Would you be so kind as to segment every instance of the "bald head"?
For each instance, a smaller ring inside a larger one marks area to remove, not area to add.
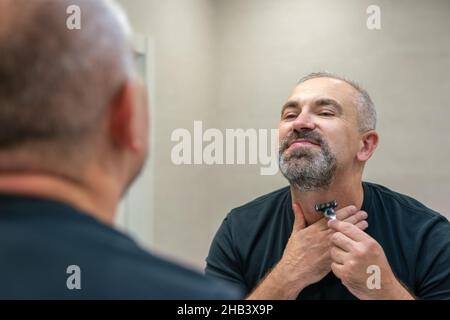
[[[95,131],[108,106],[121,86],[132,74],[132,55],[128,40],[129,28],[124,14],[108,0],[0,0],[0,151],[20,149],[24,146],[51,146],[51,150],[58,150],[58,146],[89,141],[89,135]],[[69,30],[66,22],[70,15],[66,9],[72,5],[77,5],[81,10],[81,29]]]

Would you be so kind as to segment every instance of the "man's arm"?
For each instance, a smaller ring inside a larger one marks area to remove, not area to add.
[[[416,267],[416,281],[417,285],[415,289],[415,293],[419,299],[443,299],[450,300],[450,224],[448,220],[442,216],[430,221],[426,226],[422,225],[422,232],[423,236],[418,239],[419,243],[415,246],[418,248]]]
[[[307,285],[307,284],[293,276],[288,267],[287,267],[280,262],[268,274],[247,298],[247,300],[294,300],[299,294]]]

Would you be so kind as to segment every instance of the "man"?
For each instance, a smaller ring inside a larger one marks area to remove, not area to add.
[[[233,289],[149,254],[127,236],[115,230],[112,226],[119,200],[140,171],[146,158],[148,141],[147,104],[144,86],[134,74],[128,38],[129,30],[124,14],[111,1],[95,0],[0,0],[0,287],[0,299],[219,299],[240,297]],[[67,9],[72,5],[78,5],[81,13],[81,29],[69,30],[66,25]]]
[[[363,168],[376,149],[378,136],[375,130],[376,116],[374,106],[367,92],[353,82],[328,73],[314,73],[303,78],[295,88],[282,109],[279,127],[280,145],[280,170],[289,182],[290,186],[263,196],[230,212],[222,224],[213,241],[207,260],[206,273],[239,286],[249,294],[249,299],[437,299],[450,299],[450,225],[447,219],[411,198],[375,184],[362,182]],[[329,202],[337,200],[337,219],[329,221],[323,214],[316,212],[315,205]]]

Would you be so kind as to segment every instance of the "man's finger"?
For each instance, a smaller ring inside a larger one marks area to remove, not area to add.
[[[336,211],[336,218],[339,220],[344,221],[348,218],[352,216],[359,211],[358,210],[354,205],[353,205],[351,205],[340,209]]]
[[[329,219],[325,217],[318,221],[318,222],[321,228],[319,229],[322,230],[329,230],[328,223]]]
[[[313,227],[318,229],[318,231],[322,231],[329,230],[328,223],[328,218],[324,217],[322,217],[322,218],[314,223],[315,224],[310,225],[310,227],[315,226]]]
[[[364,220],[365,221],[361,221],[354,225],[357,227],[361,230],[363,231],[367,229],[368,227],[368,222]]]
[[[332,246],[330,250],[330,255],[334,263],[335,262],[340,264],[344,264],[345,260],[346,261],[348,253],[340,248],[336,246]]]
[[[334,273],[337,278],[342,279],[343,273],[344,273],[343,271],[344,265],[333,262],[331,265],[331,269],[333,273]]]
[[[364,211],[357,211],[352,215],[344,219],[338,219],[340,220],[355,225],[359,222],[364,220],[367,219],[368,216],[366,212]]]
[[[340,232],[335,232],[330,238],[330,242],[332,246],[333,247],[337,247],[346,252],[351,252],[354,247],[355,247],[356,244],[357,243],[342,233]]]
[[[351,239],[358,242],[363,240],[367,238],[368,236],[361,230],[357,227],[349,223],[341,221],[340,221],[336,219],[335,220],[331,220],[328,222],[328,226],[332,229],[338,232],[342,233]]]
[[[294,214],[294,219],[293,232],[296,231],[298,231],[303,229],[306,227],[306,223],[304,215],[301,208],[297,203],[293,203],[292,206]]]

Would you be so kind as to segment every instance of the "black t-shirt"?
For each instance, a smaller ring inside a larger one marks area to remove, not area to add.
[[[382,186],[363,182],[364,196],[362,209],[368,213],[368,228],[366,232],[382,245],[394,274],[418,297],[426,299],[450,299],[450,224],[446,218],[426,207],[412,198],[392,191]],[[213,241],[207,259],[206,274],[229,282],[241,288],[249,294],[281,258],[293,227],[294,215],[292,210],[290,189],[287,187],[258,198],[245,205],[232,210],[224,220]],[[331,272],[320,281],[307,287],[299,294],[298,299],[356,299],[334,274]]]
[[[208,279],[199,273],[188,270],[152,255],[140,248],[132,239],[88,215],[62,203],[34,198],[0,195],[0,299],[237,299],[242,297],[241,293],[220,281]],[[68,270],[69,265],[77,267]]]

